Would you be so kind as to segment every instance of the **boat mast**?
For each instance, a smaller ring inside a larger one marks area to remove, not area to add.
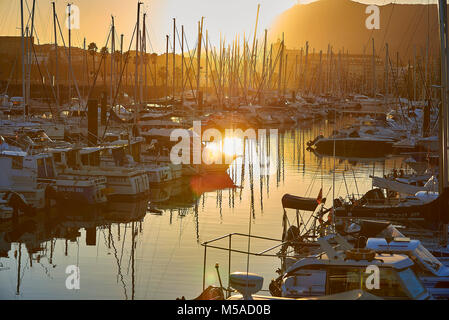
[[[165,106],[169,105],[168,104],[168,58],[169,40],[169,35],[166,35],[166,51],[165,56],[166,54],[165,74],[165,95]]]
[[[317,89],[314,90],[316,94],[321,95],[322,93],[322,50],[320,50],[319,56],[318,73]]]
[[[259,104],[263,104],[263,97],[265,88],[266,78],[266,74],[265,76],[266,70],[266,63],[267,43],[267,29],[265,29],[264,32],[264,42],[263,59],[262,70],[262,74],[261,78],[262,80],[259,97]],[[262,98],[261,100],[261,96],[262,94]]]
[[[83,60],[83,89],[82,94],[83,92],[83,97],[85,97],[86,79],[86,74],[87,76],[87,84],[89,81],[88,68],[87,59],[86,40],[86,38],[84,38],[83,43],[83,53],[84,51]],[[86,68],[86,69],[84,68],[85,66]]]
[[[200,22],[198,22],[198,33],[197,62],[197,94],[196,92],[197,98],[197,105],[198,107],[202,105],[202,102],[199,100],[202,98],[199,93],[200,87],[200,82],[201,62],[201,54],[202,34],[204,17],[202,17]]]
[[[112,108],[112,102],[114,95],[114,66],[115,46],[115,27],[114,18],[111,14],[111,24],[112,22],[111,31],[111,65],[110,84],[110,102]]]
[[[142,43],[144,50],[144,93],[143,98],[144,96],[144,101],[146,102],[148,98],[148,86],[147,71],[148,59],[146,47],[146,39],[147,35],[146,30],[146,23],[144,23],[143,26],[143,43]]]
[[[280,58],[279,67],[278,86],[278,98],[280,98],[282,81],[282,69],[283,63],[284,45],[284,33],[282,33],[282,40],[280,44]]]
[[[56,107],[60,106],[59,105],[60,97],[59,89],[58,72],[58,51],[57,34],[56,23],[56,19],[55,2],[52,2],[53,12],[54,35],[55,39],[54,38],[55,54],[55,67],[54,84],[56,87]]]
[[[183,103],[184,93],[184,25],[182,25],[181,36],[181,76],[181,104]]]
[[[208,44],[209,40],[208,35],[208,31],[206,28],[206,39],[205,50],[206,60],[205,83],[205,100],[207,104],[208,88],[208,74],[209,70],[208,67],[209,62],[208,55],[209,46]]]
[[[413,67],[413,101],[416,101],[417,96],[416,93],[417,89],[416,72],[416,53],[416,45],[414,45],[414,50]]]
[[[175,95],[175,90],[176,82],[175,84],[176,76],[175,78],[176,72],[176,30],[176,18],[173,18],[173,69],[172,73],[173,77],[172,82],[173,87],[172,92],[173,96],[172,99],[174,103]]]
[[[68,53],[69,65],[69,69],[70,71],[72,67],[71,64],[72,60],[71,59],[71,4],[67,4],[68,12]],[[68,92],[68,98],[70,104],[71,96],[71,81],[72,79],[70,74],[69,73]]]
[[[307,92],[307,80],[308,62],[309,47],[309,43],[307,40],[306,42],[305,52],[304,61],[304,65],[303,86],[303,92]]]
[[[446,1],[440,0],[438,1],[439,9],[439,24],[440,30],[441,52],[441,106],[439,119],[440,123],[440,146],[439,169],[439,191],[440,197],[446,191],[449,186],[448,179],[448,130],[449,126],[448,121],[449,121],[448,112],[449,111],[448,104],[448,94],[449,74],[448,70],[449,64],[449,46],[447,18],[447,5]],[[443,217],[444,223],[442,231],[444,244],[446,247],[448,243],[448,235],[447,212],[441,208],[446,217]],[[444,207],[447,207],[447,203],[443,203]]]
[[[23,0],[20,1],[21,17],[21,45],[22,65],[22,84],[23,110],[23,116],[25,120],[25,118],[26,100],[25,102],[26,96],[25,75],[25,56],[24,29],[23,8]]]
[[[30,98],[31,75],[32,55],[32,49],[33,41],[32,43],[34,32],[34,27],[35,7],[35,0],[33,0],[31,15],[31,26],[30,35],[28,39],[27,46],[28,49],[27,56],[28,61],[27,66],[28,64],[27,73],[27,91],[26,89],[27,99],[26,97],[27,104],[29,104]]]
[[[251,69],[249,83],[250,81],[250,87],[252,87],[253,75],[254,77],[252,70],[254,65],[254,72],[255,70],[256,55],[255,53],[256,41],[258,24],[260,7],[260,4],[258,4],[257,11],[255,27],[254,33],[252,46],[250,63],[250,67]]]
[[[141,35],[140,44],[141,45],[140,52],[139,66],[140,68],[140,78],[139,85],[140,103],[144,102],[143,85],[144,77],[143,68],[144,62],[143,64],[144,55],[147,53],[143,50],[145,49],[146,51],[145,45],[145,41],[146,17],[146,13],[143,14],[143,19]]]
[[[386,48],[385,67],[385,98],[384,96],[385,106],[386,106],[388,102],[389,86],[389,47],[387,42],[386,44]]]
[[[375,49],[374,38],[372,38],[372,47],[373,51],[372,60],[372,67],[373,91],[373,97],[375,97],[376,93],[376,82],[375,65]]]
[[[134,92],[135,104],[137,105],[139,99],[138,98],[138,70],[138,64],[139,50],[140,20],[140,7],[142,3],[143,2],[138,2],[137,13],[137,18],[136,25],[137,23],[136,36],[135,59],[135,81]],[[137,116],[137,106],[135,111]]]

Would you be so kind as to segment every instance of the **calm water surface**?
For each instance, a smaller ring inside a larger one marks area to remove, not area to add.
[[[274,145],[256,150],[254,141],[245,141],[245,152],[231,165],[227,176],[210,176],[180,181],[162,188],[153,188],[150,201],[162,214],[147,212],[147,201],[109,204],[106,210],[101,211],[66,208],[56,218],[44,219],[43,215],[33,218],[21,219],[18,228],[8,223],[0,223],[0,299],[173,299],[184,296],[189,300],[200,294],[202,289],[204,249],[200,243],[230,233],[248,233],[251,220],[251,234],[280,239],[282,230],[282,215],[281,198],[286,193],[302,196],[316,197],[321,187],[330,207],[335,183],[335,195],[345,196],[349,193],[363,193],[371,188],[370,173],[380,175],[395,167],[400,167],[402,159],[395,158],[360,161],[320,157],[306,150],[305,143],[319,134],[327,135],[335,128],[335,124],[319,122],[280,132],[277,152],[273,152]],[[248,264],[247,255],[232,254],[231,272],[249,270],[264,276],[264,290],[275,275],[280,262],[275,258],[250,256]],[[206,285],[219,285],[215,263],[219,263],[219,270],[224,284],[227,284],[228,257],[226,252],[208,249],[206,265]],[[78,266],[80,271],[80,290],[66,290],[66,268],[70,265]],[[277,244],[270,241],[254,240],[250,244],[252,251],[258,252]],[[256,160],[264,156],[272,159],[269,175],[262,174]],[[234,248],[244,250],[248,248],[247,238],[236,238],[232,239]],[[229,241],[225,239],[215,244],[226,247]],[[235,141],[236,148],[243,146],[242,141]],[[238,188],[228,189],[234,183]]]

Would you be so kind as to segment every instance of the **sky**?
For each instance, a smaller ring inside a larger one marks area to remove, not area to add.
[[[257,6],[261,4],[258,29],[258,36],[262,35],[264,29],[269,27],[279,14],[298,3],[305,4],[315,0],[166,0],[143,0],[142,10],[147,13],[147,27],[149,35],[148,51],[161,53],[165,51],[166,41],[166,34],[170,36],[170,52],[171,48],[173,29],[173,18],[176,18],[180,38],[182,24],[185,29],[188,48],[193,49],[196,45],[198,22],[204,16],[204,27],[208,32],[213,46],[219,43],[220,35],[229,43],[238,33],[242,38],[244,34],[252,39],[256,20]],[[111,14],[115,17],[117,35],[124,34],[124,50],[127,50],[136,19],[137,11],[137,0],[71,0],[70,2],[79,8],[80,28],[72,30],[72,45],[81,47],[85,36],[87,43],[96,42],[99,49],[105,45],[110,26]],[[51,0],[38,0],[35,16],[36,35],[40,43],[50,43],[54,42]],[[20,1],[0,0],[0,35],[20,35]],[[56,9],[64,36],[67,42],[67,29],[65,25],[67,0],[55,0]],[[383,5],[393,2],[392,0],[357,0],[361,3]],[[431,0],[396,0],[396,3],[421,3],[436,2]],[[24,0],[25,22],[28,16],[27,4],[31,10],[32,0]]]

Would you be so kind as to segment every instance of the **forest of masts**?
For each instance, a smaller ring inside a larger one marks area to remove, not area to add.
[[[137,7],[137,19],[128,48],[124,51],[124,34],[118,35],[113,15],[106,42],[99,52],[96,43],[87,45],[84,37],[83,50],[78,50],[78,57],[82,54],[82,63],[73,63],[71,38],[71,29],[69,24],[67,48],[53,2],[54,49],[50,59],[53,71],[51,90],[57,105],[61,102],[60,87],[67,87],[68,98],[77,97],[84,102],[93,97],[94,86],[101,87],[111,105],[119,103],[125,92],[139,104],[157,97],[167,102],[175,100],[194,99],[200,104],[205,100],[214,100],[222,106],[228,98],[241,97],[245,103],[264,103],[264,98],[270,93],[278,97],[293,98],[298,92],[304,96],[328,94],[340,97],[353,93],[360,93],[374,96],[381,92],[384,96],[405,97],[414,100],[427,100],[432,94],[429,86],[438,82],[438,59],[431,57],[428,43],[419,54],[415,45],[412,61],[401,61],[397,52],[393,59],[386,43],[377,51],[386,53],[381,59],[376,51],[374,39],[370,39],[364,50],[372,54],[353,55],[343,48],[336,50],[329,44],[326,52],[317,51],[306,42],[304,47],[294,51],[286,48],[284,35],[274,43],[269,44],[266,28],[261,38],[257,37],[260,5],[258,8],[253,36],[238,35],[229,42],[220,35],[219,46],[212,46],[203,18],[198,22],[197,39],[194,48],[189,48],[183,25],[179,29],[174,18],[172,35],[166,35],[166,54],[147,53],[147,44],[151,46],[147,25],[147,14],[141,12],[141,2]],[[24,37],[33,37],[34,23],[34,0],[31,14],[31,29],[27,26]],[[34,45],[23,53],[29,67],[32,55],[36,56]],[[31,68],[24,66],[29,83],[24,89],[28,98]],[[38,63],[36,63],[43,86],[45,81]],[[66,59],[61,59],[61,50],[66,55]],[[58,41],[62,41],[64,47],[58,47]],[[60,76],[66,72],[65,80]]]

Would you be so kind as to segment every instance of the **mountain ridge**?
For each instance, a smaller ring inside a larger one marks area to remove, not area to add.
[[[385,54],[385,43],[389,43],[390,57],[398,52],[401,58],[412,59],[415,45],[417,49],[417,55],[424,54],[429,34],[430,55],[437,55],[439,50],[439,38],[438,13],[436,4],[387,4],[379,7],[380,13],[380,30],[367,30],[365,23],[370,14],[364,13],[368,5],[349,0],[320,0],[306,4],[298,4],[287,10],[276,19],[269,33],[270,41],[276,41],[284,31],[286,47],[297,48],[304,47],[307,40],[310,47],[326,54],[329,43],[333,48],[334,53],[343,50],[353,54],[372,53],[372,39],[373,37],[377,54]]]

